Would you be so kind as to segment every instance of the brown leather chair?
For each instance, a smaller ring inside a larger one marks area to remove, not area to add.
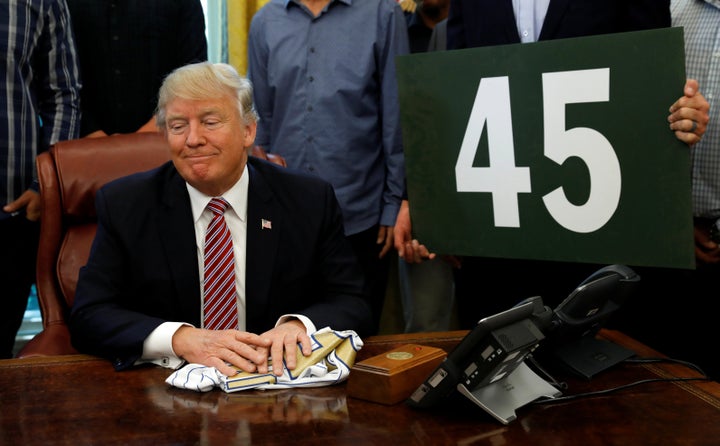
[[[72,354],[77,353],[71,345],[66,319],[73,301],[80,267],[86,263],[96,230],[95,195],[99,187],[112,180],[132,173],[151,169],[160,165],[170,159],[169,147],[162,135],[154,133],[136,133],[97,138],[87,138],[61,142],[37,157],[37,164],[42,206],[40,237],[37,264],[37,291],[42,317],[43,331],[38,334],[19,352],[18,357]]]

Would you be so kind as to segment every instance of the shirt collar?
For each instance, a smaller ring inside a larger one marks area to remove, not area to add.
[[[240,219],[241,221],[245,221],[247,214],[249,182],[249,176],[248,169],[246,164],[239,180],[227,191],[222,196],[229,204],[232,209]],[[194,223],[197,223],[210,201],[214,197],[206,195],[187,183],[186,186],[189,194]]]

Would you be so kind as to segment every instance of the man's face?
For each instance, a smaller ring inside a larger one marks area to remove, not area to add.
[[[177,98],[169,102],[166,107],[167,122],[165,132],[170,146],[173,163],[180,174],[188,183],[200,191],[211,196],[218,196],[225,192],[239,180],[247,160],[247,150],[255,139],[256,123],[245,124],[241,118],[235,97],[227,95],[221,98],[202,100],[193,100]]]

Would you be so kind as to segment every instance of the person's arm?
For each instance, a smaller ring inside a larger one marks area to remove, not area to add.
[[[394,244],[399,256],[408,263],[418,263],[435,258],[436,254],[429,251],[425,245],[420,244],[418,240],[412,238],[412,228],[409,209],[409,200],[403,200],[399,211],[394,229]]]
[[[178,39],[176,47],[178,54],[177,67],[192,63],[206,61],[208,57],[207,54],[207,43],[205,31],[205,18],[203,9],[200,0],[183,0],[181,3],[175,6],[182,14],[182,23],[178,23]]]
[[[51,2],[51,6],[45,21],[48,25],[42,33],[42,42],[37,52],[40,56],[35,71],[36,79],[34,85],[40,86],[36,92],[39,112],[43,124],[41,129],[43,141],[43,147],[47,148],[56,142],[78,138],[80,129],[80,86],[79,71],[75,47],[73,40],[69,14],[64,2]]]
[[[80,86],[78,66],[69,18],[69,14],[64,2],[52,2],[45,21],[48,25],[41,33],[37,61],[34,73],[37,79],[34,85],[38,85],[36,93],[39,114],[43,124],[41,128],[41,146],[37,150],[39,154],[55,142],[78,138],[80,128]],[[28,220],[35,221],[40,218],[40,199],[38,191],[31,188],[27,190],[19,197],[3,207],[3,211],[10,213],[25,211],[25,215]],[[37,184],[37,173],[33,171],[34,184]]]
[[[409,47],[406,22],[400,6],[395,5],[385,24],[386,28],[383,37],[383,48],[379,49],[378,57],[380,61],[378,71],[380,75],[381,95],[382,143],[386,168],[386,176],[378,237],[376,242],[382,246],[380,257],[384,256],[393,247],[393,227],[397,218],[403,192],[405,170],[400,121],[397,80],[395,72],[395,56],[409,54]]]
[[[699,86],[697,81],[693,79],[688,79],[684,87],[683,94],[676,102],[671,105],[668,120],[670,124],[670,129],[674,131],[677,138],[689,145],[693,145],[699,141],[707,129],[707,125],[709,121],[709,103],[699,91]]]
[[[270,131],[272,127],[273,109],[274,98],[268,80],[268,65],[269,49],[264,34],[265,23],[261,20],[261,16],[256,14],[251,23],[248,39],[248,70],[247,77],[252,83],[254,104],[259,116],[256,135],[255,144],[261,147],[268,152],[272,152],[272,144]]]

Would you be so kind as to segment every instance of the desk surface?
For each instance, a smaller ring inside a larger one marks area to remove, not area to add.
[[[325,388],[272,391],[249,391],[227,394],[219,390],[203,393],[170,388],[163,381],[170,374],[167,369],[148,367],[115,373],[108,362],[84,355],[62,357],[17,359],[0,361],[0,444],[24,445],[149,444],[156,446],[170,444],[230,445],[237,444],[288,445],[317,444],[382,444],[437,445],[452,444],[615,445],[650,444],[717,445],[720,440],[720,384],[714,382],[658,383],[647,384],[604,396],[549,405],[529,405],[518,410],[518,419],[505,427],[477,407],[465,402],[431,411],[414,410],[403,404],[385,406],[347,397],[344,384]],[[641,379],[697,375],[680,365],[639,365],[623,364],[601,374],[590,382],[568,379],[568,394],[613,387]],[[450,349],[462,338],[464,332],[369,337],[358,360],[378,354],[403,344],[414,343]],[[634,350],[641,356],[657,356],[655,352],[617,332],[603,331],[602,336]]]

